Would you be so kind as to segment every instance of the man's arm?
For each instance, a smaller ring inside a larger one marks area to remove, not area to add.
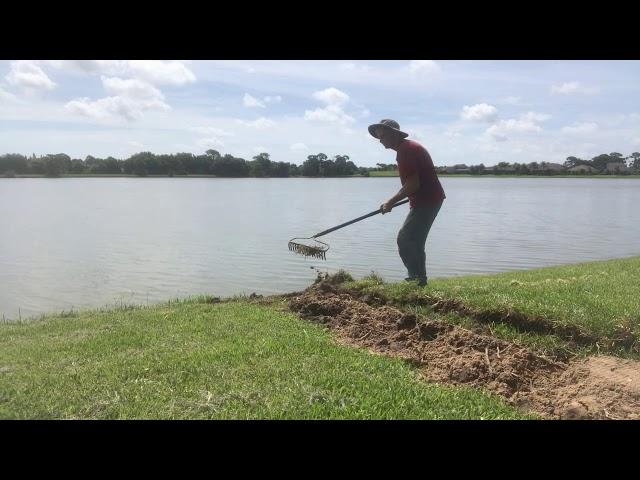
[[[405,183],[401,189],[392,197],[383,204],[381,206],[382,214],[386,213],[391,211],[393,205],[399,201],[412,194],[419,190],[420,184],[419,176],[417,173],[408,177]]]

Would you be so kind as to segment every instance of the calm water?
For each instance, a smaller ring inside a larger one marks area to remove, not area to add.
[[[198,294],[225,296],[244,293],[273,294],[303,289],[313,281],[317,270],[333,272],[343,267],[358,278],[375,271],[387,281],[401,280],[405,274],[396,249],[395,236],[408,210],[406,204],[384,216],[375,216],[322,237],[331,245],[326,262],[304,258],[287,251],[287,241],[294,236],[307,236],[372,211],[399,189],[398,178],[302,179],[245,179],[91,178],[87,179],[0,179],[0,316],[11,319],[64,310],[132,303],[145,304]],[[427,242],[427,271],[430,278],[493,272],[636,255],[640,255],[640,180],[631,179],[453,178],[441,178],[447,197]]]

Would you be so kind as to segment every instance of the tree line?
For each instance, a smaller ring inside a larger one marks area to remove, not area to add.
[[[19,154],[7,154],[0,156],[0,175],[6,176],[25,175],[42,175],[52,177],[70,174],[105,175],[134,175],[138,176],[159,175],[173,176],[186,175],[211,175],[221,177],[293,177],[297,176],[324,177],[368,175],[369,169],[356,166],[347,155],[337,155],[331,159],[323,153],[311,155],[299,166],[293,163],[273,161],[268,153],[261,153],[253,157],[250,161],[227,154],[223,155],[215,150],[207,150],[203,155],[195,155],[191,153],[161,154],[157,155],[151,152],[143,152],[137,153],[124,160],[108,157],[103,159],[88,156],[84,159],[73,159],[65,153],[29,157]]]
[[[572,156],[568,157],[564,163],[565,168],[570,168],[581,165],[590,166],[598,170],[604,170],[609,163],[618,163],[627,165],[630,168],[634,170],[640,170],[640,152],[634,152],[630,155],[626,157],[616,151],[608,154],[601,154],[589,160],[582,159]]]
[[[302,165],[271,160],[270,155],[264,152],[255,156],[249,161],[213,150],[207,150],[203,155],[195,155],[191,153],[159,154],[148,152],[137,153],[124,160],[108,157],[103,159],[88,156],[84,159],[74,159],[63,153],[29,157],[19,154],[5,154],[0,157],[0,176],[10,177],[18,175],[40,175],[55,177],[70,174],[103,175],[134,175],[138,176],[159,175],[173,176],[186,175],[211,175],[221,177],[311,177],[368,176],[371,171],[397,170],[397,164],[376,163],[376,167],[358,167],[350,160],[348,155],[336,155],[331,159],[323,153],[308,156]],[[500,174],[551,175],[573,173],[601,174],[625,174],[640,173],[640,152],[635,152],[626,157],[618,152],[598,155],[589,160],[571,156],[562,164],[545,162],[517,163],[501,162],[494,166],[458,164],[452,167],[436,167],[440,173]],[[576,172],[576,167],[584,167],[582,172]]]
[[[467,166],[466,164],[460,164],[450,167],[437,167],[438,171],[444,173],[461,173],[479,175],[496,175],[507,174],[530,175],[589,174],[640,174],[640,152],[635,152],[626,157],[618,152],[613,152],[608,154],[601,154],[589,159],[583,159],[573,156],[567,157],[565,162],[561,164],[548,162],[514,163],[500,162],[494,166],[488,167],[483,164]]]

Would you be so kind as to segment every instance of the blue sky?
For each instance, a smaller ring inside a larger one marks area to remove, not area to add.
[[[273,160],[301,164],[308,155],[322,152],[330,156],[346,153],[359,167],[393,162],[395,157],[367,133],[367,125],[389,117],[429,150],[436,165],[543,161],[561,163],[570,155],[586,158],[615,151],[627,155],[640,149],[640,61],[448,61],[440,60],[346,61],[310,60],[264,61],[29,61],[0,61],[0,152],[29,154],[66,153],[77,159],[92,156],[124,158],[142,150],[157,153],[191,152],[199,154],[210,148],[247,159],[266,150]]]

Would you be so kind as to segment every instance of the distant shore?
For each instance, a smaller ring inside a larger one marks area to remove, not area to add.
[[[266,179],[281,178],[375,178],[398,177],[398,172],[370,172],[369,176],[358,175],[348,176],[320,177],[295,176],[293,177],[253,177],[249,176],[237,177],[209,175],[203,174],[179,175],[144,175],[144,176],[129,174],[65,174],[57,176],[49,176],[42,174],[18,174],[11,176],[0,176],[0,179],[23,178],[248,178],[262,178]],[[628,175],[525,175],[503,174],[484,174],[480,175],[466,174],[458,174],[438,173],[438,177],[451,177],[482,178],[486,177],[495,178],[574,178],[611,179],[611,178],[622,179],[626,178],[633,179],[640,179],[640,174]]]

